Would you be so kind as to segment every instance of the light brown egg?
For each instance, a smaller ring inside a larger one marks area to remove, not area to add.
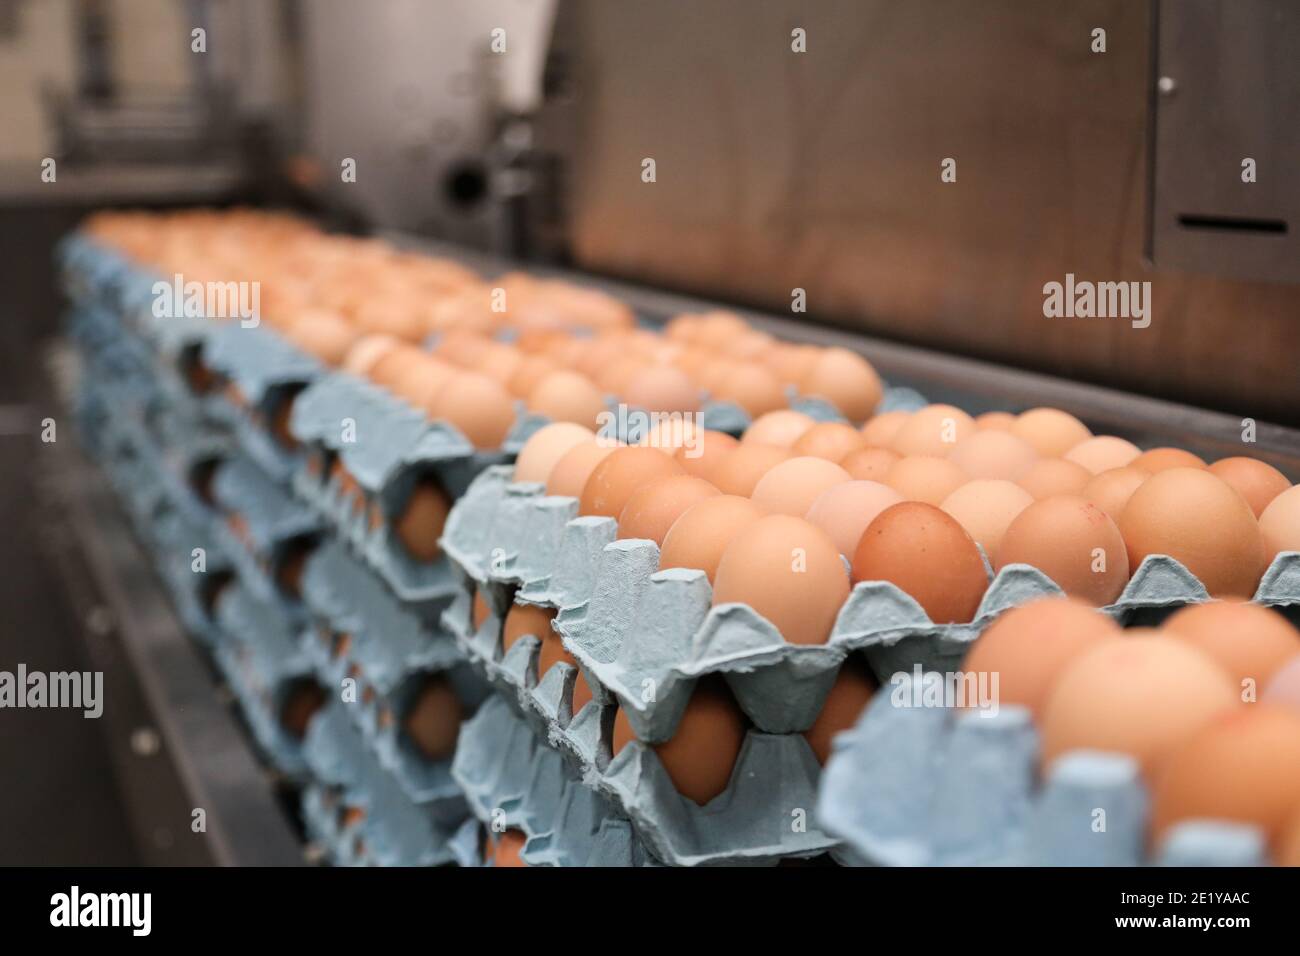
[[[712,675],[698,681],[674,732],[668,741],[652,747],[679,793],[703,807],[725,791],[744,743],[747,727],[745,717],[722,679]],[[624,711],[620,709],[614,720],[612,750],[615,755],[636,738]]]
[[[593,699],[593,695],[577,660],[564,646],[560,635],[551,628],[543,636],[537,664],[539,682],[556,663],[564,662],[578,670],[572,690],[571,712],[576,715],[587,703]]]
[[[840,346],[823,349],[800,383],[799,390],[802,395],[826,399],[850,421],[861,422],[870,417],[883,396],[883,385],[875,370],[864,357]]]
[[[881,413],[871,418],[861,427],[861,434],[866,446],[872,448],[889,449],[902,426],[910,417],[912,413],[907,411],[897,410]]]
[[[449,681],[440,675],[429,675],[416,693],[402,721],[403,731],[423,757],[432,761],[448,760],[455,751],[463,712],[459,698]]]
[[[405,343],[397,343],[385,349],[376,346],[366,355],[356,357],[359,365],[363,357],[367,363],[367,374],[374,383],[386,388],[390,388],[404,377],[411,369],[422,367],[429,357],[427,352]],[[369,339],[360,341],[359,346],[364,345]],[[388,337],[378,337],[382,342]]]
[[[991,429],[995,430],[1010,431],[1016,420],[1017,416],[1005,411],[990,411],[976,416],[974,420],[977,428],[984,430]]]
[[[1263,557],[1265,564],[1270,563],[1279,553],[1287,551],[1300,551],[1300,486],[1294,486],[1280,494],[1265,508],[1259,519],[1259,527],[1262,539]]]
[[[1067,460],[1076,462],[1095,474],[1132,464],[1142,452],[1130,442],[1115,436],[1103,435],[1087,439],[1068,451],[1062,456]]]
[[[917,455],[899,459],[889,470],[883,482],[896,490],[904,499],[937,505],[969,480],[969,476],[956,464],[947,459],[933,456]]]
[[[1298,805],[1283,828],[1276,842],[1277,849],[1273,861],[1275,865],[1285,867],[1300,867],[1300,805]]]
[[[723,554],[715,575],[713,605],[735,602],[747,604],[776,627],[787,642],[798,644],[818,644],[827,641],[840,608],[849,595],[848,577],[833,541],[824,531],[801,518],[778,514],[765,516],[734,537]]]
[[[955,520],[936,507],[924,503],[908,501],[885,509],[868,525],[853,556],[852,579],[855,584],[861,581],[889,581],[913,598],[935,623],[959,623],[971,621],[988,586],[987,572],[974,541]]]
[[[544,641],[555,634],[552,623],[557,615],[556,610],[535,605],[514,603],[506,614],[502,630],[502,654],[507,653],[519,639],[526,635],[532,635]]]
[[[603,460],[617,448],[622,446],[610,444],[598,440],[593,443],[582,443],[573,447],[560,458],[552,469],[546,483],[545,492],[548,496],[580,497],[583,489],[590,475]]]
[[[1038,454],[1027,442],[1011,433],[997,430],[976,431],[952,447],[947,457],[973,479],[1001,479],[1018,481],[1028,473],[1038,459]]]
[[[1110,617],[1081,602],[1070,598],[1048,597],[1038,599],[1004,612],[976,640],[961,669],[963,673],[998,675],[997,693],[999,705],[1018,705],[1028,708],[1036,722],[1041,719],[1045,703],[1058,677],[1073,660],[1102,642],[1120,637],[1123,633]]]
[[[1300,804],[1300,715],[1259,705],[1219,714],[1168,755],[1155,781],[1152,803],[1152,840],[1157,843],[1176,823],[1189,820],[1227,820],[1259,827],[1275,851],[1283,844],[1291,815]]]
[[[703,570],[712,584],[719,563],[726,548],[737,535],[764,516],[764,512],[746,497],[731,495],[718,495],[707,497],[688,508],[673,524],[664,539],[660,555],[660,569],[679,567]]]
[[[1117,599],[1129,580],[1129,563],[1124,541],[1116,524],[1100,509],[1078,495],[1059,495],[1037,501],[1023,510],[1008,527],[993,557],[996,571],[1010,564],[1027,564],[1043,572],[1068,594],[1095,606],[1109,605]]]
[[[1094,503],[1118,523],[1119,517],[1131,496],[1150,475],[1146,472],[1131,465],[1107,470],[1093,476],[1080,492],[1080,496]]]
[[[407,362],[396,374],[389,388],[394,394],[423,411],[431,418],[436,417],[435,411],[441,391],[460,374],[455,368],[430,356],[422,356],[419,361]]]
[[[968,414],[954,406],[942,404],[932,404],[911,414],[899,427],[890,445],[890,449],[901,456],[925,456],[947,457],[957,444],[977,431],[973,420]]]
[[[306,313],[301,313],[287,331],[287,336],[292,343],[329,365],[338,366],[345,362],[350,351],[364,337],[362,332],[335,313],[321,310],[311,310]]]
[[[847,455],[838,463],[855,479],[883,482],[894,464],[901,460],[899,456],[886,448],[868,447]]]
[[[821,528],[832,538],[841,554],[851,559],[866,528],[882,510],[904,500],[903,496],[889,486],[873,481],[847,481],[828,488],[817,497],[807,511],[806,519]]]
[[[506,829],[495,842],[491,844],[491,852],[490,859],[492,867],[525,867],[529,864],[524,862],[521,855],[528,838],[521,829]]]
[[[1166,554],[1182,562],[1205,585],[1211,596],[1254,595],[1264,567],[1264,546],[1259,525],[1246,502],[1234,489],[1204,469],[1172,468],[1151,476],[1131,495],[1118,523],[1128,549],[1129,563],[1134,571],[1148,554]]]
[[[579,515],[597,515],[617,518],[636,490],[641,486],[660,479],[684,474],[682,468],[669,456],[651,447],[626,447],[617,449],[597,464],[581,490]]]
[[[750,497],[761,508],[771,513],[785,514],[802,518],[820,494],[834,485],[850,481],[849,474],[837,465],[824,459],[808,456],[792,457],[776,465],[759,479]]]
[[[750,331],[750,326],[739,315],[723,310],[713,310],[702,315],[697,330],[696,339],[699,343],[711,346],[716,349],[724,347],[729,341]]]
[[[394,531],[406,552],[414,559],[421,562],[433,562],[442,554],[438,541],[442,533],[451,504],[446,492],[430,477],[422,479],[415,484],[400,515],[394,524]]]
[[[618,519],[618,539],[649,539],[662,546],[666,535],[677,519],[691,507],[706,498],[717,496],[721,494],[713,485],[702,479],[683,474],[660,479],[641,486],[629,498]]]
[[[640,446],[654,448],[671,456],[684,447],[688,452],[693,448],[699,449],[702,444],[701,435],[703,431],[696,419],[673,415],[662,419],[645,433],[636,444]]]
[[[529,438],[521,449],[516,461],[514,476],[515,482],[547,482],[552,470],[562,457],[576,445],[596,442],[596,436],[591,430],[577,424],[565,422],[555,422],[541,428]]]
[[[1300,658],[1294,658],[1276,672],[1265,688],[1260,700],[1266,704],[1288,709],[1296,714],[1300,714]]]
[[[473,629],[477,633],[491,616],[491,609],[481,589],[477,587],[474,592],[471,615],[471,621]]]
[[[703,430],[698,433],[700,439],[691,446],[684,446],[677,448],[672,455],[687,473],[706,480],[711,480],[712,471],[724,458],[739,446],[739,441],[727,433],[711,430]]]
[[[1040,723],[1043,767],[1048,767],[1060,756],[1079,749],[1117,752],[1137,758],[1148,781],[1155,780],[1162,758],[1192,737],[1218,715],[1242,706],[1233,680],[1206,654],[1144,628],[1133,628],[1117,640],[1105,642],[1073,659],[1058,677],[1047,698]]]
[[[1206,464],[1200,457],[1181,449],[1169,447],[1161,447],[1148,450],[1139,455],[1131,464],[1153,474],[1172,468],[1205,468]]]
[[[1264,462],[1249,457],[1240,456],[1222,459],[1209,466],[1209,471],[1238,491],[1250,506],[1257,518],[1276,497],[1291,487],[1291,483],[1281,472]]]
[[[503,343],[495,342],[472,362],[470,369],[493,379],[509,390],[510,384],[525,358],[524,354],[517,349]]]
[[[559,370],[560,366],[554,360],[542,355],[525,355],[518,364],[508,382],[508,388],[512,395],[521,398],[526,398],[544,378]]]
[[[598,370],[592,379],[603,393],[616,395],[622,397],[638,374],[653,367],[669,368],[676,372],[671,366],[656,366],[648,361],[645,356],[638,354],[623,357]],[[627,400],[634,407],[641,407],[638,402]]]
[[[746,444],[743,439],[740,446],[728,454],[713,468],[710,480],[725,494],[749,497],[762,477],[777,465],[791,458],[792,454],[788,449],[772,445]]]
[[[1016,482],[1036,499],[1040,499],[1063,494],[1079,494],[1094,476],[1079,464],[1058,458],[1043,458],[1034,463],[1029,470]]]
[[[1010,428],[1011,432],[1031,445],[1040,456],[1050,458],[1059,457],[1092,436],[1090,430],[1073,415],[1054,408],[1040,407],[1019,414]]]
[[[821,350],[815,346],[777,342],[763,355],[763,361],[777,376],[783,386],[793,385],[797,387],[806,378],[818,359]]]
[[[836,422],[823,422],[815,425],[798,438],[791,448],[795,455],[819,457],[837,463],[850,453],[865,447],[865,441],[859,431],[847,424]]]
[[[488,377],[473,372],[461,372],[440,389],[433,400],[432,417],[453,424],[477,449],[492,450],[500,447],[516,418],[515,408],[511,397],[504,387]]]
[[[941,502],[940,507],[963,527],[990,557],[995,554],[1009,525],[1034,499],[1029,493],[1015,483],[1000,479],[981,479],[963,484]]]
[[[756,417],[778,409],[784,408],[787,404],[786,396],[777,377],[765,367],[749,362],[737,363],[712,386],[714,399],[734,402],[751,416]]]
[[[877,683],[864,662],[856,656],[851,656],[844,661],[816,721],[804,734],[819,763],[826,765],[832,750],[832,742],[835,735],[856,725],[877,690]]]
[[[803,413],[788,409],[781,409],[755,418],[740,439],[744,445],[757,444],[791,448],[799,438],[816,424],[815,420]]]
[[[558,371],[545,376],[534,388],[526,400],[529,410],[547,417],[554,421],[567,421],[595,429],[600,415],[607,410],[604,396],[594,383],[583,375],[570,371]]]
[[[685,373],[669,365],[648,365],[637,371],[620,394],[629,405],[650,411],[669,412],[697,412],[701,403],[699,390]]]
[[[1216,660],[1237,682],[1243,693],[1249,693],[1253,700],[1284,665],[1300,656],[1300,633],[1279,613],[1263,606],[1235,601],[1216,601],[1182,608],[1164,622],[1163,633],[1197,647]]]

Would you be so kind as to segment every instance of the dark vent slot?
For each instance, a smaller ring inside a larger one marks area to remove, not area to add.
[[[1276,234],[1287,234],[1289,224],[1284,220],[1235,217],[1192,215],[1180,215],[1178,219],[1180,225],[1185,228],[1233,232],[1250,232]]]

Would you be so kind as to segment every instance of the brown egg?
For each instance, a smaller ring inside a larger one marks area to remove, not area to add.
[[[1029,410],[1017,416],[1010,429],[1011,433],[1029,443],[1041,457],[1058,458],[1092,436],[1090,430],[1074,416],[1058,409],[1043,407]]]
[[[688,509],[674,522],[663,541],[660,556],[660,569],[680,567],[703,570],[712,584],[719,563],[726,548],[737,535],[764,516],[762,510],[746,497],[731,495],[718,495],[705,498]]]
[[[1164,623],[1163,632],[1172,637],[1190,643],[1214,658],[1237,682],[1239,687],[1255,696],[1283,666],[1300,655],[1300,633],[1279,613],[1263,606],[1235,601],[1216,601],[1182,608]]]
[[[572,690],[571,713],[575,715],[589,702],[593,699],[593,695],[577,660],[564,646],[559,634],[549,628],[542,638],[537,665],[539,682],[556,663],[564,662],[578,670]]]
[[[527,405],[530,411],[547,417],[554,421],[572,422],[593,429],[597,427],[599,416],[607,410],[604,395],[590,379],[573,371],[556,371],[541,379],[528,396]]]
[[[285,552],[281,557],[275,573],[275,581],[281,592],[295,599],[302,598],[301,581],[307,560],[315,549],[315,545],[308,540],[295,540],[286,547]]]
[[[689,452],[699,449],[702,443],[701,433],[705,430],[700,427],[695,419],[672,416],[660,420],[641,437],[636,445],[654,448],[670,456],[683,447]]]
[[[1300,867],[1300,805],[1298,805],[1283,828],[1282,832],[1276,841],[1277,851],[1275,855],[1274,864],[1278,866],[1289,867]]]
[[[763,361],[777,376],[783,386],[793,385],[797,387],[808,375],[821,353],[821,349],[814,346],[776,342],[763,356]]]
[[[580,497],[584,486],[593,471],[604,459],[620,446],[605,443],[599,439],[593,443],[582,443],[573,447],[560,458],[552,469],[546,483],[545,492],[549,496]]]
[[[711,481],[712,472],[723,459],[739,446],[739,441],[727,433],[711,430],[703,430],[698,433],[698,442],[693,443],[694,447],[684,446],[677,448],[673,453],[674,458],[688,474]]]
[[[765,516],[735,536],[725,550],[715,575],[713,605],[735,602],[747,604],[776,627],[788,642],[798,644],[825,643],[849,591],[848,579],[835,544],[824,531],[801,518],[778,514]]]
[[[279,713],[280,724],[287,733],[297,741],[305,737],[311,720],[326,702],[326,691],[312,679],[297,680],[285,694]]]
[[[889,471],[895,463],[901,460],[897,454],[884,448],[869,447],[846,455],[839,463],[854,479],[875,481],[883,483]]]
[[[961,485],[940,503],[941,509],[954,518],[981,547],[988,556],[995,554],[1009,525],[1034,499],[1029,493],[1015,483],[1000,479],[981,479]]]
[[[508,382],[508,388],[513,396],[526,399],[542,380],[560,369],[559,365],[550,358],[540,355],[526,355],[517,365]]]
[[[485,598],[481,589],[476,588],[474,592],[471,615],[472,626],[475,632],[479,631],[487,620],[491,617],[491,609]]]
[[[509,386],[524,359],[524,355],[518,350],[503,343],[493,342],[490,347],[477,357],[470,367],[474,371],[493,379],[509,390]]]
[[[1127,544],[1130,568],[1136,569],[1148,554],[1166,554],[1179,560],[1205,585],[1211,596],[1253,595],[1264,567],[1264,545],[1258,524],[1248,504],[1234,489],[1204,469],[1172,468],[1151,476],[1133,493],[1119,520],[1119,528]]]
[[[1239,456],[1222,459],[1209,466],[1209,471],[1238,491],[1250,506],[1257,518],[1276,497],[1291,487],[1291,483],[1281,472],[1264,462],[1248,457]]]
[[[1095,474],[1132,464],[1141,453],[1139,449],[1130,442],[1115,436],[1102,435],[1087,439],[1068,451],[1062,456],[1067,460],[1076,462]]]
[[[887,485],[870,481],[849,481],[834,485],[820,494],[809,508],[805,516],[807,520],[821,528],[832,538],[841,554],[850,558],[854,555],[858,543],[866,528],[881,511],[904,500],[902,495]]]
[[[443,676],[431,675],[426,679],[414,698],[403,720],[403,729],[406,735],[425,758],[432,761],[447,760],[454,754],[463,713],[460,701],[451,684]]]
[[[864,662],[854,655],[844,661],[824,704],[815,722],[804,734],[819,763],[825,765],[831,754],[834,735],[855,726],[877,689],[877,683]]]
[[[292,343],[329,365],[338,366],[345,362],[351,349],[363,338],[362,332],[337,314],[319,310],[310,310],[302,315],[287,329],[287,336]]]
[[[850,421],[860,422],[869,418],[883,396],[883,384],[872,366],[861,355],[844,348],[833,347],[822,350],[799,384],[800,394],[827,400]]]
[[[1261,698],[1261,702],[1274,706],[1283,707],[1300,715],[1300,656],[1290,661],[1277,671],[1267,685]]]
[[[492,846],[491,863],[492,867],[525,867],[529,864],[524,862],[521,855],[528,838],[523,831],[516,829],[507,829]]]
[[[932,404],[911,414],[899,427],[890,445],[890,449],[901,456],[925,456],[946,457],[960,441],[977,432],[972,418],[965,412],[951,405]],[[868,445],[872,441],[868,435]]]
[[[910,417],[912,413],[907,411],[898,410],[881,413],[871,418],[861,428],[860,432],[867,447],[872,448],[889,449],[902,426]]]
[[[938,505],[970,479],[962,468],[948,459],[932,456],[919,455],[902,458],[892,465],[883,482],[898,491],[904,499]]]
[[[620,394],[629,405],[649,411],[668,412],[697,412],[701,405],[699,389],[683,371],[668,365],[647,365],[634,374]]]
[[[530,437],[521,449],[516,461],[514,476],[515,482],[546,482],[555,466],[571,449],[580,444],[595,443],[596,437],[592,431],[580,425],[567,422],[555,422],[541,428]]]
[[[1107,470],[1093,476],[1080,492],[1080,496],[1094,503],[1117,522],[1130,497],[1150,475],[1146,472],[1131,465]]]
[[[850,425],[836,422],[823,422],[817,424],[800,436],[792,447],[794,454],[801,456],[813,456],[837,463],[850,453],[865,448],[865,442],[861,434]]]
[[[742,435],[741,442],[746,445],[755,444],[777,446],[789,449],[807,431],[816,425],[815,420],[803,413],[788,409],[782,409],[757,417]]]
[[[1068,594],[1095,606],[1109,605],[1117,599],[1129,580],[1129,563],[1124,541],[1116,524],[1100,509],[1080,496],[1060,495],[1040,500],[1024,509],[1011,523],[993,557],[996,571],[1010,564],[1027,564],[1043,572]]]
[[[777,465],[791,458],[793,454],[785,448],[768,445],[746,444],[742,438],[741,445],[728,454],[712,469],[711,480],[724,494],[749,497],[762,477]]]
[[[1094,476],[1081,465],[1058,458],[1043,458],[1034,463],[1026,474],[1016,482],[1036,499],[1066,494],[1081,494],[1082,490]]]
[[[1169,447],[1162,447],[1149,450],[1138,456],[1131,464],[1153,474],[1171,468],[1205,468],[1206,464],[1200,457],[1181,449]]]
[[[973,479],[1001,479],[1017,481],[1027,475],[1040,456],[1027,442],[1011,433],[997,430],[984,430],[975,432],[952,447],[947,457]]]
[[[1276,852],[1283,845],[1291,815],[1300,804],[1300,715],[1259,705],[1219,714],[1168,755],[1155,781],[1152,803],[1152,839],[1157,843],[1173,825],[1186,820],[1228,820],[1259,827]]]
[[[457,375],[438,392],[432,411],[435,418],[452,424],[478,449],[493,450],[500,447],[516,418],[515,408],[510,395],[498,382],[477,373],[463,372]]]
[[[1280,494],[1266,507],[1258,522],[1261,535],[1264,561],[1268,565],[1280,552],[1300,551],[1300,486],[1295,486]]]
[[[776,465],[759,479],[750,497],[761,508],[769,512],[803,517],[820,494],[831,487],[851,480],[847,472],[833,463],[820,458],[803,456],[791,458]]]
[[[671,739],[652,747],[678,792],[702,807],[725,791],[744,743],[747,727],[745,717],[721,678],[711,676],[699,679]],[[612,748],[615,755],[636,738],[624,711],[620,709],[614,721]]]
[[[1218,715],[1240,706],[1239,694],[1230,677],[1208,655],[1147,629],[1133,628],[1117,640],[1104,642],[1074,659],[1058,677],[1047,698],[1040,724],[1043,767],[1047,767],[1061,755],[1080,749],[1117,752],[1137,758],[1148,780],[1154,780],[1162,758],[1193,736]]]
[[[281,447],[291,450],[298,448],[299,444],[297,440],[293,435],[290,427],[293,405],[297,395],[295,391],[281,397],[275,404],[270,421],[267,427],[271,435]]]
[[[592,378],[602,393],[616,395],[622,397],[635,378],[644,371],[656,367],[670,369],[680,375],[679,371],[669,366],[649,362],[645,356],[638,354],[623,357],[598,370]],[[639,403],[624,399],[634,407],[650,408]]]
[[[971,621],[988,585],[987,573],[974,541],[958,523],[938,508],[928,504],[909,501],[888,508],[877,516],[866,529],[853,556],[852,579],[855,584],[861,581],[889,581],[912,597],[935,623],[958,623]]]
[[[1018,416],[1004,411],[990,411],[977,416],[974,420],[977,428],[984,430],[992,429],[1006,431],[1010,431]]]
[[[618,539],[649,539],[661,546],[669,530],[680,516],[692,506],[709,497],[720,496],[718,489],[705,480],[682,474],[641,485],[629,498],[618,519]]]
[[[734,402],[752,416],[756,417],[787,406],[787,400],[780,382],[772,372],[762,366],[749,362],[739,362],[734,365],[718,379],[712,389],[714,399]]]
[[[534,605],[516,603],[511,605],[503,623],[502,634],[502,654],[507,653],[520,638],[526,635],[533,635],[544,641],[553,634],[552,623],[557,614],[557,610]]]
[[[1058,677],[1072,661],[1101,642],[1120,637],[1123,632],[1108,616],[1079,601],[1070,598],[1048,597],[1038,599],[1004,612],[975,642],[961,667],[962,673],[998,675],[997,698],[1000,705],[1019,705],[1028,708],[1036,722],[1041,719],[1046,701]]]
[[[643,485],[659,479],[684,474],[682,469],[673,458],[653,448],[645,447],[627,447],[617,449],[597,464],[584,485],[580,497],[579,514],[584,515],[598,515],[617,518],[636,490]]]
[[[394,525],[394,531],[408,554],[417,561],[433,562],[442,554],[438,541],[442,533],[451,504],[446,494],[432,478],[423,478],[414,486],[401,514]]]
[[[430,356],[421,355],[419,359],[405,363],[393,376],[387,387],[396,395],[425,412],[431,418],[435,417],[437,405],[441,391],[460,375],[455,368]]]

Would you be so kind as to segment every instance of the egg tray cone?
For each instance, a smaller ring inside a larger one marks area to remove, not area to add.
[[[1135,760],[1123,755],[1081,750],[1062,756],[1039,784],[1039,737],[1027,710],[1018,706],[959,714],[951,707],[927,703],[924,686],[941,687],[942,674],[899,675],[877,694],[855,727],[836,736],[822,779],[815,815],[821,826],[844,841],[843,858],[863,865],[961,865],[1135,866],[1149,864],[1213,866],[1257,865],[1265,862],[1263,839],[1257,829],[1225,821],[1193,821],[1175,828],[1152,857],[1145,841],[1149,799]]]

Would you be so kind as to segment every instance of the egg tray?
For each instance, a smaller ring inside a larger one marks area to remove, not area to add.
[[[156,520],[156,530],[151,551],[154,565],[164,583],[185,629],[205,646],[212,646],[219,640],[220,628],[215,616],[207,610],[208,589],[215,577],[235,574],[232,564],[212,538],[206,525],[192,522],[179,511],[164,514]],[[201,548],[206,556],[204,572],[193,570],[194,548]]]
[[[520,829],[528,836],[520,857],[532,866],[653,866],[659,863],[639,840],[629,820],[583,781],[560,752],[544,744],[531,727],[503,698],[494,696],[485,702],[474,717],[464,725],[453,764],[453,774],[467,797],[472,811],[494,834],[506,829]]]
[[[1267,863],[1265,845],[1259,829],[1231,822],[1204,820],[1185,823],[1174,829],[1153,856],[1145,847],[1149,799],[1135,760],[1124,755],[1080,750],[1059,758],[1042,783],[1038,782],[1039,737],[1026,708],[1008,705],[986,715],[939,706],[919,706],[924,700],[915,676],[901,674],[877,694],[854,729],[837,734],[823,777],[815,815],[821,826],[844,841],[840,859],[868,865],[963,865],[1136,866],[1140,865],[1245,866]],[[932,672],[920,680],[940,680],[943,676]]]
[[[460,796],[450,776],[448,761],[432,761],[418,752],[406,738],[393,715],[405,713],[423,677],[433,672],[444,675],[458,696],[466,714],[471,714],[487,694],[487,689],[466,661],[456,643],[393,597],[373,575],[351,557],[341,544],[327,539],[309,558],[302,577],[304,599],[317,624],[304,640],[304,648],[323,684],[339,689],[349,677],[367,690],[348,704],[347,711],[384,766],[397,778],[412,800],[420,804]],[[348,634],[346,649],[341,648],[336,638]]]

